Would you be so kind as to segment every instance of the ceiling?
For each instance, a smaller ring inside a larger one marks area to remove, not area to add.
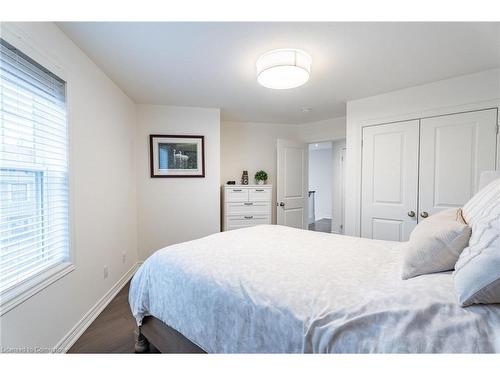
[[[365,97],[500,66],[500,23],[217,23],[201,23],[97,22],[64,22],[57,25],[117,84],[136,102],[141,103],[221,108],[222,120],[288,123],[304,123],[345,115],[346,101]],[[303,49],[312,56],[312,72],[310,81],[298,88],[287,90],[273,90],[259,86],[255,76],[255,63],[260,54],[272,49],[286,47]],[[302,112],[304,107],[311,108],[311,112]]]

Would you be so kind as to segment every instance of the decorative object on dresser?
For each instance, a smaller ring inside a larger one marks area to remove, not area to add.
[[[268,175],[264,170],[259,170],[255,175],[255,180],[258,185],[262,185],[267,183]]]
[[[242,174],[241,183],[243,185],[248,185],[249,181],[248,176],[248,171],[244,170]]]
[[[259,224],[271,224],[271,209],[272,189],[272,185],[224,185],[224,221],[223,230],[225,231],[258,225]]]
[[[204,136],[198,135],[150,135],[150,165],[152,178],[161,177],[205,177],[204,142]]]

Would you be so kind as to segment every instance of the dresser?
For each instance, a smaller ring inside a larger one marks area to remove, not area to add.
[[[225,231],[258,225],[259,224],[271,224],[272,185],[225,185],[223,193],[223,211],[224,215],[223,230]]]

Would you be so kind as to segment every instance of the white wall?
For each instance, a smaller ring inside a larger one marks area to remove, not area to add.
[[[1,317],[1,346],[6,347],[30,347],[53,348],[91,308],[135,264],[137,257],[136,182],[134,164],[135,118],[135,105],[85,54],[52,23],[22,23],[10,24],[2,23],[2,37],[15,46],[48,68],[56,71],[67,80],[68,118],[70,133],[70,190],[73,234],[71,248],[75,256],[76,269],[8,312]],[[103,280],[103,265],[109,265],[109,279]],[[122,264],[121,253],[126,252],[127,260]]]
[[[310,149],[309,154],[309,190],[315,190],[315,220],[319,220],[324,218],[331,219],[332,215],[332,200],[333,164],[332,149],[331,146],[328,148],[314,149]]]
[[[343,190],[344,178],[342,172],[341,152],[346,146],[346,142],[344,138],[343,140],[333,142],[332,149],[333,164],[332,183],[332,202],[333,206],[332,211],[332,232],[338,233],[342,233],[341,225],[344,225],[344,204],[342,194]]]
[[[500,69],[495,69],[478,73],[462,76],[396,91],[363,99],[347,102],[347,144],[346,167],[346,234],[359,236],[360,230],[361,158],[361,132],[363,126],[382,123],[471,110],[495,107],[500,106]]]
[[[296,136],[298,140],[308,143],[312,143],[325,141],[329,141],[343,139],[346,137],[346,117],[336,118],[328,119],[316,122],[300,124],[296,125]]]
[[[137,135],[136,139],[138,222],[139,259],[144,259],[159,249],[172,244],[194,239],[220,231],[220,109],[150,105],[137,105]],[[149,164],[149,134],[188,134],[205,136],[205,178],[151,178]]]

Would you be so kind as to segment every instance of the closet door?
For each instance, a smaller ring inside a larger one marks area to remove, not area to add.
[[[419,188],[419,220],[444,209],[463,206],[477,190],[481,171],[495,169],[496,143],[496,131],[497,109],[486,110],[421,119],[420,134],[420,165]]]
[[[385,240],[406,241],[417,222],[418,159],[419,131],[419,120],[412,120],[403,122],[367,127],[363,129],[362,180],[362,208],[361,231],[362,237]]]

